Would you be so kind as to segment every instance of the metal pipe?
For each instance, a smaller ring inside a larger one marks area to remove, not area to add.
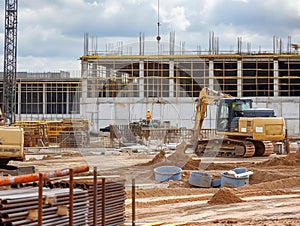
[[[97,226],[97,185],[98,187],[97,182],[97,167],[94,167],[94,187],[93,192],[94,190],[93,197],[93,225],[96,226]]]
[[[6,177],[0,178],[0,186],[6,186],[10,185],[19,184],[37,181],[39,180],[39,174],[35,173],[37,174],[29,174],[12,177]],[[69,175],[70,171],[69,169],[61,169],[63,170],[58,170],[53,172],[47,173],[42,173],[42,177],[43,179],[47,179],[55,177],[61,177]],[[88,166],[80,166],[78,167],[73,168],[73,173],[78,173],[90,171]]]
[[[35,200],[31,201],[27,201],[15,203],[9,204],[0,204],[0,209],[16,208],[20,207],[31,206],[36,204],[37,202],[36,197]]]
[[[133,177],[132,182],[132,226],[135,226],[135,180]]]
[[[105,216],[106,218],[105,213],[105,205],[106,205],[105,201],[106,195],[105,196],[106,191],[105,190],[105,178],[102,178],[102,226],[103,226],[107,225],[105,223]]]
[[[57,216],[56,212],[54,212],[46,216],[44,216],[43,226],[48,225],[53,225],[53,222],[56,222],[55,226],[58,223],[60,226],[63,221],[68,223],[67,225],[69,225],[69,221],[68,217],[60,217],[59,222],[57,222]],[[30,226],[31,225],[36,225],[36,222],[31,222],[33,221],[25,219],[23,220],[18,221],[14,222],[12,222],[8,225],[20,225],[25,224]],[[73,218],[77,220],[77,225],[81,222],[83,223],[79,225],[83,225],[85,224],[85,220],[82,217],[82,210],[77,210],[76,214],[76,218]]]
[[[39,173],[39,181],[38,185],[39,183],[38,196],[38,226],[42,226],[42,222],[43,206],[43,174],[41,173]]]
[[[126,198],[125,187],[124,180],[118,178],[116,182],[115,179],[109,181],[106,176],[103,184],[102,179],[104,177],[94,177],[95,175],[90,177],[74,178],[74,186],[80,187],[84,187],[86,191],[87,198],[90,204],[87,206],[88,212],[83,216],[88,224],[89,225],[94,225],[94,215],[93,213],[94,209],[94,205],[96,205],[97,211],[96,210],[97,220],[97,224],[102,226],[102,221],[105,221],[105,225],[123,225],[125,221],[125,207],[124,202]],[[56,200],[61,204],[65,204],[67,202],[66,197],[56,198],[59,196],[55,194]],[[103,212],[101,211],[105,211],[105,217],[102,219],[101,216]],[[67,182],[68,185],[70,182],[67,178],[63,180]],[[74,215],[74,226],[78,224],[75,223],[75,212]],[[93,186],[95,181],[97,181],[97,185]],[[104,190],[105,198],[102,197]],[[97,196],[97,200],[94,196],[95,193]],[[46,226],[45,218],[43,222]],[[102,201],[105,201],[104,207]],[[105,186],[103,190],[103,185]],[[74,192],[76,192],[76,188]],[[75,202],[75,196],[74,199]]]
[[[74,170],[72,169],[68,170],[70,171],[70,181],[69,185],[70,183],[69,189],[70,193],[69,198],[69,225],[72,226],[73,226],[73,221],[74,207],[73,209],[74,199]]]
[[[21,199],[24,203],[23,207],[19,207],[20,202],[12,202],[12,206],[17,205],[19,208],[7,207],[10,209],[0,209],[0,214],[1,216],[0,221],[0,225],[38,225],[38,219],[34,222],[26,220],[26,216],[28,215],[28,210],[34,210],[39,208],[38,203],[38,199],[37,194],[38,189],[32,189],[28,190],[24,189],[18,189],[20,190],[11,191],[12,194],[9,194],[5,191],[0,191],[0,200],[3,201],[14,199],[19,199],[19,197],[23,197]],[[58,219],[57,212],[57,207],[61,205],[65,205],[68,209],[69,205],[69,200],[66,199],[69,198],[69,194],[68,189],[44,189],[43,192],[43,196],[55,197],[55,202],[51,205],[43,205],[42,218],[43,219],[42,226],[51,225],[57,225],[57,220],[59,220],[59,225],[65,225],[61,224],[61,220],[66,219],[67,221],[66,225],[69,225],[69,216],[60,216]],[[78,189],[74,189],[74,198],[73,225],[83,225],[86,223],[88,214],[88,195],[87,191],[83,191]],[[23,195],[27,196],[30,201],[31,205],[28,205],[25,198]],[[35,197],[35,204],[37,205],[32,204],[32,197]]]

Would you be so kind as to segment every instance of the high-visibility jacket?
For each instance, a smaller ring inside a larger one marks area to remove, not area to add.
[[[149,120],[151,120],[151,112],[149,111],[147,111],[146,115],[146,119]]]

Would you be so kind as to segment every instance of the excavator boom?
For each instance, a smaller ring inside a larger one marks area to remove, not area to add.
[[[221,92],[204,87],[200,92],[199,95],[198,99],[195,101],[197,102],[196,109],[196,114],[194,126],[193,131],[192,142],[193,148],[196,148],[200,134],[207,111],[207,106],[211,104],[215,101],[221,98],[224,98],[231,97],[231,95],[225,94]]]

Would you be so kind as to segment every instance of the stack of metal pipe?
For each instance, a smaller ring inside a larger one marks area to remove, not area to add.
[[[29,226],[38,225],[38,188],[33,188],[27,187],[27,188],[4,190],[0,191],[0,226],[24,225]],[[43,188],[42,225],[44,226],[69,225],[69,189],[60,189],[62,188],[53,189]],[[88,218],[88,211],[89,201],[88,192],[81,189],[74,189],[73,219],[74,225],[86,225]]]
[[[112,179],[108,180],[107,178],[104,180],[100,178],[97,179],[96,189],[94,189],[94,185],[95,181],[91,178],[89,179],[74,179],[74,186],[86,189],[88,191],[89,201],[88,221],[88,225],[105,225],[115,226],[124,225],[125,221],[125,201],[126,197],[125,186],[125,181],[120,179]],[[97,200],[96,206],[94,201],[94,200]],[[105,186],[103,188],[103,181]],[[97,189],[96,193],[93,192]],[[96,215],[95,212],[95,206],[96,208]],[[96,220],[94,217],[96,216]]]

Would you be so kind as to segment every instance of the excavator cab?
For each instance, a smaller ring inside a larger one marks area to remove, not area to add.
[[[238,127],[238,121],[240,117],[244,117],[244,112],[252,108],[252,104],[253,100],[248,98],[223,98],[218,101],[217,119],[216,120],[217,125],[216,127],[218,132],[224,132],[235,131]]]

